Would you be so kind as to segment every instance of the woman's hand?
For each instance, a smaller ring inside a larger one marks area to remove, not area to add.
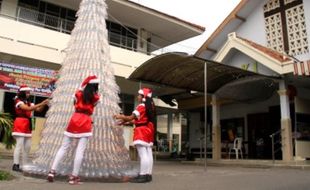
[[[117,114],[113,116],[115,119],[122,119],[124,115],[122,114]]]

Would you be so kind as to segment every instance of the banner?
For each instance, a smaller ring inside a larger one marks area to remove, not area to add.
[[[3,89],[16,92],[19,88],[20,85],[26,85],[33,89],[32,94],[37,95],[46,96],[50,96],[52,92],[55,88],[55,84],[57,77],[58,72],[54,70],[31,67],[29,67],[6,63],[0,63],[0,89]]]

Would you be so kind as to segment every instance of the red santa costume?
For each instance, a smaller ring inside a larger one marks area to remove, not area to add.
[[[139,89],[138,93],[143,96],[142,103],[137,106],[133,113],[135,116],[134,124],[135,124],[133,143],[136,147],[140,158],[140,171],[138,176],[131,181],[132,182],[139,183],[143,183],[152,181],[153,156],[151,146],[153,145],[154,135],[154,124],[148,119],[147,114],[146,105],[143,103],[147,101],[146,98],[151,98],[152,94],[151,90],[147,88],[144,88],[140,90]]]
[[[89,83],[89,84],[94,83],[98,83],[99,81],[97,78],[95,79],[88,78],[89,81],[85,80],[82,85],[82,88],[75,93],[75,112],[72,116],[70,121],[64,134],[69,137],[77,137],[75,138],[83,137],[87,137],[92,136],[92,120],[90,116],[93,114],[94,108],[97,103],[99,99],[99,95],[95,94],[93,99],[92,99],[90,103],[84,103],[83,100],[83,93],[82,89]]]
[[[80,180],[78,176],[79,170],[83,159],[83,155],[87,145],[88,137],[92,136],[92,122],[91,115],[93,114],[94,108],[97,103],[99,99],[99,96],[96,91],[89,103],[83,101],[83,92],[87,85],[92,84],[99,84],[99,79],[94,75],[86,78],[83,82],[79,90],[75,94],[75,99],[74,104],[75,110],[64,133],[64,137],[62,145],[56,154],[55,158],[52,165],[51,170],[48,175],[47,180],[53,183],[56,172],[56,170],[60,162],[69,149],[72,139],[78,139],[78,144],[76,148],[76,152],[74,160],[72,175],[69,178],[69,184],[79,184]]]
[[[16,143],[13,156],[13,165],[12,170],[15,171],[21,171],[20,168],[20,155],[22,152],[22,160],[25,165],[28,161],[28,155],[30,151],[31,145],[31,135],[32,137],[31,128],[31,121],[32,111],[28,111],[21,109],[21,105],[26,105],[30,106],[35,105],[27,100],[27,96],[26,93],[24,99],[21,99],[20,94],[23,92],[29,91],[33,90],[25,85],[21,85],[19,89],[18,95],[15,99],[15,111],[16,117],[13,124],[12,135],[15,139]]]
[[[33,103],[29,102],[26,100],[21,100],[20,98],[16,97],[15,100],[15,108],[16,118],[14,121],[12,133],[12,136],[19,136],[26,137],[30,137],[32,136],[31,131],[31,126],[30,119],[32,115],[32,111],[21,110],[20,105],[25,104],[26,104],[29,106],[35,105]],[[22,85],[19,90],[20,92],[23,91],[31,91],[32,89],[24,85]]]
[[[136,118],[134,122],[135,126],[134,132],[133,143],[135,145],[139,144],[147,146],[151,146],[153,145],[154,137],[154,124],[148,120],[146,112],[145,103],[140,103],[136,108],[133,112],[133,113],[136,117]],[[151,90],[147,88],[145,88],[140,90],[137,92],[145,97],[150,97],[151,99],[152,94]],[[143,102],[145,101],[145,98],[143,98]]]

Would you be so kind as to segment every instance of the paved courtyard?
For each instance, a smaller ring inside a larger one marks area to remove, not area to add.
[[[225,189],[234,190],[306,190],[310,190],[310,170],[267,167],[253,168],[237,166],[208,166],[206,171],[204,170],[204,166],[192,163],[183,163],[175,161],[157,161],[154,166],[153,182],[144,184],[122,183],[104,183],[86,182],[81,185],[72,186],[62,181],[57,181],[51,184],[42,179],[33,178],[24,176],[19,173],[13,173],[16,177],[13,181],[0,181],[0,190],[50,190],[61,189],[68,190],[72,189],[77,190],[94,190],[98,189],[103,190],[154,190],[227,190]],[[0,169],[9,171],[11,166],[12,160],[10,159],[0,159]]]

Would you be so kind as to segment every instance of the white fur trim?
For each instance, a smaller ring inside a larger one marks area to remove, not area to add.
[[[22,87],[24,88],[20,88],[19,91],[32,91],[32,88],[26,87]]]
[[[144,95],[143,90],[141,88],[138,92],[138,94],[143,95]]]
[[[87,133],[71,133],[67,131],[65,131],[64,134],[65,135],[69,137],[78,138],[84,137],[88,137],[92,136],[92,133],[91,132]]]
[[[140,140],[135,140],[133,143],[133,145],[138,145],[149,146],[147,147],[152,146],[153,143],[148,143],[144,141]]]
[[[12,136],[19,136],[26,137],[30,137],[33,135],[30,133],[26,133],[16,132],[12,132]]]
[[[147,96],[148,97],[152,98],[150,97],[152,97],[152,93],[148,93]]]
[[[97,79],[93,79],[89,81],[89,84],[99,83],[100,82],[98,78]]]
[[[135,109],[132,113],[136,116],[137,119],[141,118],[140,117],[140,113],[136,110]]]
[[[23,101],[19,101],[16,105],[16,107],[17,109],[20,105],[25,104]]]

